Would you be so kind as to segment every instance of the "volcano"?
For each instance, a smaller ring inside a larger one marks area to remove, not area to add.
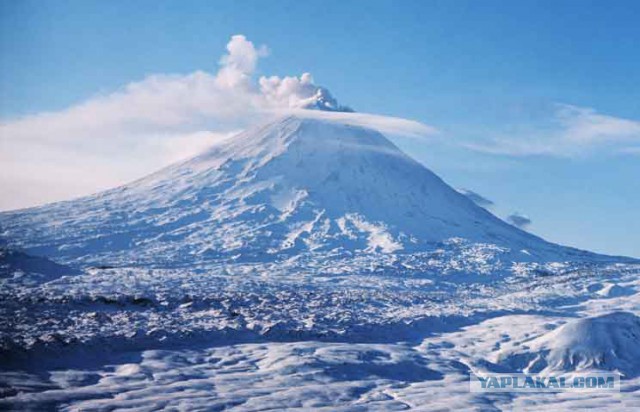
[[[434,250],[450,239],[463,239],[468,242],[496,245],[507,251],[509,260],[554,261],[593,259],[596,255],[550,243],[506,223],[452,188],[431,171],[404,153],[382,134],[371,129],[329,121],[290,116],[249,130],[216,145],[198,156],[166,168],[130,184],[88,197],[0,214],[0,226],[9,245],[65,263],[88,265],[187,265],[210,261],[240,260],[269,261],[303,253],[325,252],[338,253],[409,253]]]
[[[640,323],[637,315],[640,266],[631,259],[603,256],[550,243],[501,220],[449,185],[373,129],[297,116],[280,119],[224,140],[196,157],[168,167],[135,182],[96,195],[24,210],[1,213],[0,297],[0,406],[14,404],[38,411],[71,405],[79,410],[150,405],[156,409],[207,410],[230,407],[289,409],[298,405],[339,409],[403,409],[434,404],[433,394],[441,390],[445,409],[469,393],[467,404],[477,406],[478,393],[469,392],[469,375],[495,371],[556,373],[594,371],[618,371],[630,379],[616,395],[638,391]],[[481,409],[493,403],[493,399],[482,399]]]

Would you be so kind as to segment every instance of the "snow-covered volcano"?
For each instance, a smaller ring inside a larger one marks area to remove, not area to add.
[[[493,370],[558,372],[618,370],[631,380],[608,397],[637,395],[640,380],[638,360],[640,266],[622,258],[610,258],[552,244],[499,220],[406,155],[377,131],[330,122],[289,117],[228,139],[196,157],[119,188],[85,198],[0,214],[1,235],[8,243],[0,259],[0,408],[47,410],[57,407],[89,410],[143,406],[159,410],[261,409],[267,404],[278,410],[300,406],[337,410],[471,408],[519,409],[520,402],[540,406],[540,400],[469,393],[468,375]],[[573,403],[580,409],[592,399],[584,395]]]
[[[158,265],[183,265],[219,259],[264,260],[311,251],[326,251],[399,253],[435,250],[447,239],[462,238],[471,242],[496,245],[507,250],[511,259],[527,261],[580,260],[594,255],[552,244],[503,222],[453,189],[421,164],[407,156],[384,136],[374,130],[327,121],[288,117],[240,134],[187,161],[173,165],[133,183],[85,198],[0,214],[0,225],[8,242],[33,254],[51,256],[62,262],[101,265],[129,265],[143,263]]]

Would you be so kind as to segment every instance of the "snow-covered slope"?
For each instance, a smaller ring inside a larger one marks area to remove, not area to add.
[[[288,117],[238,135],[185,162],[171,166],[128,185],[85,198],[0,214],[0,226],[6,241],[33,254],[50,256],[62,262],[89,265],[127,265],[146,264],[176,266],[221,259],[269,261],[303,252],[354,251],[396,253],[434,250],[442,246],[439,242],[453,238],[463,238],[475,243],[495,244],[508,249],[509,259],[519,261],[583,260],[594,255],[548,243],[501,221],[450,187],[432,172],[406,155],[381,134],[372,130],[324,121]]]

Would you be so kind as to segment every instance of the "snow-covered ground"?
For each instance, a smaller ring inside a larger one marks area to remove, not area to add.
[[[0,214],[0,408],[43,410],[281,410],[295,407],[310,410],[511,410],[640,409],[640,262],[625,258],[602,256],[550,243],[499,220],[403,153],[378,132],[316,120],[288,118],[241,135],[198,156],[122,187],[82,199]],[[616,371],[623,375],[621,393],[471,393],[468,376],[492,372],[576,373],[586,371]]]
[[[378,255],[346,260],[322,258],[327,266],[304,270],[293,261],[277,265],[251,264],[215,266],[193,272],[185,269],[90,269],[86,274],[67,276],[37,285],[25,284],[23,277],[5,279],[2,289],[2,406],[41,408],[54,406],[67,410],[110,410],[115,407],[148,410],[179,407],[183,410],[257,410],[301,407],[332,410],[400,410],[410,407],[420,410],[475,408],[482,410],[536,409],[551,403],[554,410],[593,407],[615,410],[640,408],[639,348],[640,344],[640,265],[627,264],[525,267],[504,274],[471,274],[457,270],[429,273],[422,268],[413,268],[399,256]],[[539,367],[559,372],[587,370],[616,370],[624,374],[622,393],[588,394],[479,394],[469,392],[468,374],[496,370],[514,372],[530,370],[533,359]]]

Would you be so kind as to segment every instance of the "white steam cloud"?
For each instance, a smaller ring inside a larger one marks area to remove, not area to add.
[[[257,65],[258,59],[261,57],[267,56],[269,52],[266,46],[256,47],[242,35],[233,35],[227,46],[227,54],[220,59],[220,69],[216,77],[216,84],[223,89],[242,89],[249,90],[251,87],[252,77]]]
[[[326,88],[316,86],[310,73],[305,73],[299,77],[288,77],[280,78],[276,76],[266,77],[261,77],[259,81],[261,93],[268,103],[276,107],[295,108],[314,108],[328,111],[343,112],[353,112],[350,108],[339,104]]]

